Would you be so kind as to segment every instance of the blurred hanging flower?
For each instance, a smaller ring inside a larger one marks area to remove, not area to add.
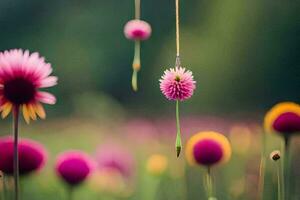
[[[300,134],[300,105],[292,102],[283,102],[274,106],[266,115],[264,121],[264,125],[266,132],[276,132],[281,134],[285,137],[287,137],[292,134],[299,132]]]
[[[47,153],[43,145],[35,141],[28,139],[21,139],[18,145],[19,159],[19,171],[20,175],[26,175],[38,170],[40,170],[44,165],[47,159]],[[13,149],[14,141],[12,137],[4,137],[0,138],[0,170],[2,171],[6,174],[11,175],[13,174]]]
[[[36,120],[38,116],[44,119],[46,116],[45,112],[40,102],[48,104],[55,104],[56,99],[51,93],[38,91],[38,89],[50,87],[57,84],[57,77],[49,75],[52,73],[52,68],[50,64],[45,62],[45,58],[40,57],[38,53],[34,53],[30,54],[28,50],[24,51],[20,49],[15,49],[0,53],[0,110],[2,113],[2,117],[5,118],[11,111],[14,106],[22,108],[24,118],[27,123],[29,123],[30,119]]]
[[[134,91],[138,91],[137,80],[137,74],[141,67],[140,54],[140,41],[147,40],[151,35],[152,30],[150,24],[144,21],[139,19],[139,5],[135,5],[138,10],[137,14],[136,19],[128,21],[124,27],[124,34],[127,39],[134,40],[135,42],[134,57],[132,65],[133,70],[132,79],[132,87]]]
[[[98,168],[101,172],[101,170],[114,169],[118,171],[122,174],[123,177],[129,178],[133,175],[134,165],[134,160],[132,154],[126,149],[114,143],[107,143],[102,145],[97,149],[96,156],[96,161],[98,165]]]
[[[128,21],[124,27],[124,33],[126,38],[132,40],[145,40],[149,38],[151,34],[151,28],[150,24],[145,21],[137,19],[132,20]]]
[[[194,81],[193,77],[192,72],[188,70],[187,72],[185,68],[180,67],[180,62],[179,57],[177,57],[176,62],[176,66],[175,68],[171,68],[165,71],[164,74],[159,81],[160,81],[160,89],[161,91],[165,96],[168,100],[175,100],[176,102],[176,115],[177,133],[175,147],[176,147],[177,157],[180,155],[181,149],[181,137],[179,119],[179,101],[183,101],[188,99],[192,96],[194,91],[196,87],[196,81]]]
[[[194,165],[200,165],[204,166],[209,167],[213,166],[217,164],[225,163],[230,160],[231,154],[231,146],[227,138],[223,135],[219,133],[215,132],[200,132],[191,137],[187,143],[186,152],[186,156],[189,163],[189,164]]]
[[[71,186],[75,186],[80,184],[81,183],[86,180],[86,179],[91,173],[95,168],[95,163],[90,156],[83,152],[75,150],[71,150],[73,151],[67,151],[62,153],[57,157],[56,162],[55,168],[56,172],[65,182]]]
[[[172,100],[178,100],[182,101],[190,98],[193,94],[193,92],[196,87],[196,81],[193,80],[193,77],[192,72],[181,67],[175,67],[177,68],[172,68],[165,71],[164,74],[160,80],[160,89],[167,99]]]
[[[167,157],[161,154],[153,154],[148,158],[146,166],[147,172],[152,175],[159,176],[163,174],[164,174],[167,169],[168,165],[168,161]]]

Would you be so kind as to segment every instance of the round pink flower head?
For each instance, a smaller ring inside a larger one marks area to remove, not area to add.
[[[151,34],[151,26],[146,22],[142,20],[136,19],[135,20],[131,20],[127,22],[124,28],[124,33],[126,38],[133,40],[145,40],[149,38]]]
[[[21,139],[19,142],[18,146],[19,160],[19,171],[20,175],[26,175],[38,170],[40,170],[44,165],[47,159],[47,153],[43,145],[35,141],[28,139]],[[0,139],[0,170],[9,175],[13,175],[13,147],[14,141],[12,137],[4,137]]]
[[[192,72],[181,67],[174,67],[176,68],[171,68],[166,70],[160,80],[160,88],[162,92],[166,97],[167,99],[172,100],[178,100],[182,101],[190,98],[193,94],[193,92],[196,87],[196,81],[193,80],[193,77]]]
[[[55,104],[56,99],[51,93],[38,91],[38,89],[50,87],[57,84],[57,77],[49,75],[52,73],[52,68],[50,64],[45,62],[45,58],[40,57],[38,53],[34,53],[30,54],[28,50],[24,51],[20,49],[15,49],[0,53],[0,112],[2,112],[2,118],[5,118],[11,111],[14,106],[18,106],[22,109],[24,118],[28,124],[31,119],[36,120],[38,115],[41,118],[45,118],[46,114],[40,102],[48,104]]]
[[[65,182],[71,186],[75,186],[78,185],[83,182],[94,169],[95,168],[95,164],[91,157],[90,156],[83,152],[79,151],[73,151],[67,151],[59,155],[56,160],[56,172]]]
[[[96,161],[98,165],[99,171],[103,170],[112,169],[118,171],[122,176],[126,178],[130,178],[133,173],[134,167],[134,160],[132,154],[131,154],[125,149],[121,146],[118,145],[114,143],[109,143],[102,145],[98,148],[96,156]]]

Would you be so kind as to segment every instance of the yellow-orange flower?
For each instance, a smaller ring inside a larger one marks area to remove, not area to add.
[[[168,165],[168,160],[166,156],[159,154],[155,154],[153,155],[152,155],[148,158],[146,168],[148,172],[149,173],[153,175],[154,175],[158,176],[163,174],[167,169]]]
[[[266,132],[275,132],[289,134],[293,133],[300,132],[300,105],[292,102],[283,102],[277,104],[269,110],[265,116],[264,123],[264,127]]]
[[[189,163],[189,164],[194,165],[201,165],[209,167],[214,165],[228,162],[231,156],[231,146],[227,138],[223,135],[219,133],[211,131],[206,131],[208,132],[200,132],[191,137],[188,141],[186,147],[186,156]]]

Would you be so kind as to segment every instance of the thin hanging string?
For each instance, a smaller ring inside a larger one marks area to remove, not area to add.
[[[176,55],[178,58],[180,54],[180,50],[179,35],[179,0],[175,0],[176,8]]]
[[[136,19],[140,19],[140,0],[135,0],[135,17]]]

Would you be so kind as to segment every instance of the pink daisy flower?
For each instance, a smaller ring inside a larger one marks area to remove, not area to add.
[[[151,34],[151,26],[146,22],[142,20],[136,19],[135,19],[127,22],[124,28],[124,33],[126,38],[133,40],[145,40],[149,38]]]
[[[28,50],[24,51],[20,49],[16,49],[12,50],[6,51],[0,53],[0,112],[2,112],[2,118],[4,118],[11,112],[13,107],[19,107],[22,109],[24,118],[27,123],[29,123],[30,119],[36,120],[38,116],[43,119],[47,116],[40,102],[48,104],[55,104],[56,99],[51,93],[38,91],[38,89],[51,87],[57,84],[57,77],[49,75],[52,73],[52,68],[50,64],[45,62],[45,59],[35,52],[35,53],[30,54]]]
[[[81,183],[86,180],[86,179],[96,167],[95,163],[91,157],[85,153],[77,150],[71,150],[73,151],[68,151],[64,152],[57,157],[56,162],[55,169],[57,174],[67,183],[71,186],[75,186]]]
[[[174,67],[176,68],[171,68],[166,70],[160,80],[160,89],[167,99],[172,100],[178,100],[182,101],[188,99],[192,96],[194,91],[196,87],[196,81],[193,80],[193,77],[192,72],[181,67]]]

